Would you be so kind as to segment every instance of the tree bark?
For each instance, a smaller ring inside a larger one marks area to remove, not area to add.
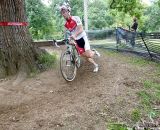
[[[3,68],[5,76],[6,75],[10,75],[15,74],[20,70],[21,71],[25,71],[29,72],[36,64],[35,63],[37,55],[36,49],[33,44],[32,41],[31,37],[29,33],[29,30],[27,26],[0,26],[0,66],[2,70]],[[26,14],[25,9],[25,4],[24,0],[0,0],[0,22],[27,22]]]

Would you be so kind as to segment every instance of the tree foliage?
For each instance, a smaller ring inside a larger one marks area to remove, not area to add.
[[[147,6],[140,1],[142,0],[88,0],[88,22],[89,30],[114,28],[120,24],[125,27],[128,28],[129,24],[131,27],[132,21],[132,19],[135,15],[138,19],[139,27],[138,26],[139,31],[144,30],[149,30],[151,31],[158,30],[159,22],[159,16],[160,0],[157,0],[153,5],[149,6]],[[84,15],[83,0],[50,0],[51,4],[50,6],[46,6],[40,2],[42,1],[40,0],[26,0],[27,7],[28,17],[30,24],[30,30],[34,39],[50,39],[54,38],[56,39],[60,39],[63,37],[64,23],[65,21],[61,15],[59,10],[59,6],[64,2],[69,2],[70,5],[72,10],[71,15],[75,16],[75,15],[80,17],[84,25]],[[147,21],[152,21],[150,20],[154,20],[153,22],[149,22]],[[156,2],[156,7],[155,5]]]
[[[158,5],[160,1],[156,2],[151,6],[148,8],[147,9],[144,13],[145,17],[146,15],[146,20],[144,26],[145,24],[144,29],[144,30],[151,31],[160,31],[160,6]]]
[[[50,37],[51,37],[51,36],[55,30],[56,26],[55,20],[53,19],[51,10],[50,8],[45,6],[40,0],[26,0],[26,3],[27,15],[30,25],[30,31],[34,39],[44,39],[44,38],[46,39]]]
[[[114,23],[114,19],[112,15],[110,14],[109,9],[107,6],[106,2],[103,0],[99,0],[98,2],[95,0],[91,2],[90,1],[88,11],[89,27],[91,29],[103,29],[110,26]]]
[[[110,2],[110,8],[112,9],[116,9],[118,11],[122,12],[127,13],[132,16],[136,16],[136,17],[140,18],[141,14],[142,16],[143,7],[142,2],[141,4],[140,0],[109,0]]]

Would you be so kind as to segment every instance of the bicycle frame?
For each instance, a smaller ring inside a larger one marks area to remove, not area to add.
[[[66,32],[65,37],[65,45],[67,46],[67,50],[72,50],[76,49],[77,50],[79,57],[81,55],[79,51],[78,46],[75,40],[69,38],[70,34],[69,32]],[[70,44],[70,40],[74,40],[72,41],[76,44]]]
[[[72,40],[67,37],[69,37],[68,33],[66,33],[64,42],[65,42],[66,47],[67,47],[65,51],[62,52],[60,62],[60,68],[63,78],[67,81],[73,81],[76,76],[77,68],[81,67],[80,66],[80,54],[77,48],[77,44],[76,43],[72,45],[71,43],[70,45],[70,40]]]

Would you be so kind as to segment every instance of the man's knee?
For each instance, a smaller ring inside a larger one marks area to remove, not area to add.
[[[93,56],[93,54],[91,50],[88,50],[84,52],[83,55],[84,56],[88,58],[92,58]]]

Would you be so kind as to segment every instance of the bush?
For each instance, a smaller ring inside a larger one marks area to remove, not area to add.
[[[45,69],[53,67],[56,62],[57,58],[56,54],[42,53],[38,58],[38,64],[39,64],[41,69]]]

